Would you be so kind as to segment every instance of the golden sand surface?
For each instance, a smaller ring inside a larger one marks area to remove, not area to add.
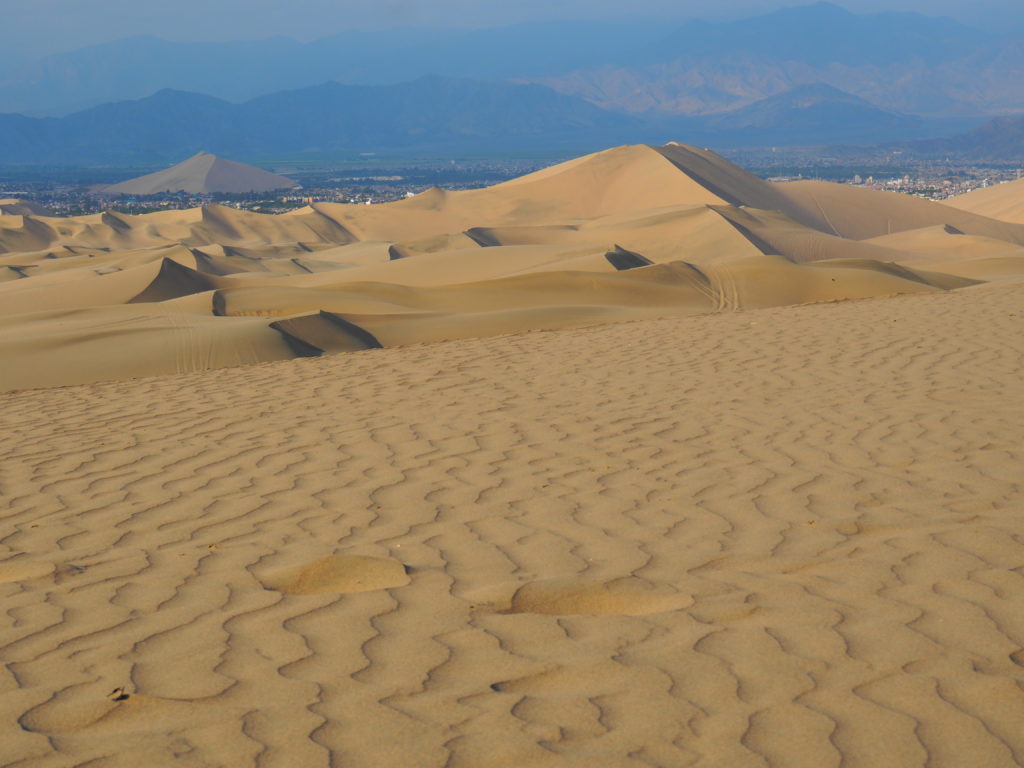
[[[0,395],[3,536],[0,540],[0,764],[7,766],[708,766],[793,768],[907,766],[1002,768],[1024,764],[1024,382],[1024,282],[1006,279],[954,291],[634,322],[370,351],[171,376]]]
[[[484,190],[428,193],[380,206],[318,205],[276,217],[215,206],[134,217],[111,213],[62,220],[12,200],[0,212],[0,767],[332,767],[696,766],[700,768],[1007,768],[1024,764],[1024,225],[917,198],[816,182],[768,184],[703,149],[677,145],[614,148]]]
[[[976,190],[950,199],[945,202],[952,206],[970,212],[1011,222],[1024,223],[1024,180],[1019,180],[1007,182]]]

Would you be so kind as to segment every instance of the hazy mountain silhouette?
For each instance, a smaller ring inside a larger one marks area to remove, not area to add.
[[[699,114],[726,111],[806,85],[822,82],[862,98],[886,110],[930,116],[996,114],[1024,107],[1024,37],[998,37],[949,20],[910,13],[856,14],[829,3],[818,3],[731,22],[692,21],[670,31],[649,22],[544,22],[493,29],[408,28],[342,34],[304,44],[283,38],[229,43],[174,43],[150,37],[137,37],[47,57],[0,76],[0,112],[59,115],[107,102],[144,97],[164,88],[202,93],[237,102],[287,89],[303,88],[330,80],[353,84],[396,84],[427,75],[537,81],[605,107],[633,111],[655,110],[675,114]]]
[[[893,63],[921,60],[933,63],[972,52],[990,41],[993,36],[946,18],[935,18],[913,13],[883,13],[860,15],[828,2],[820,2],[808,5],[786,8],[764,15],[732,22],[713,23],[704,21],[689,22],[646,49],[642,58],[649,63],[678,59],[697,61],[730,57],[738,55],[797,62],[818,67],[831,64],[884,66]]]
[[[556,150],[584,151],[624,142],[654,142],[681,139],[715,147],[902,142],[953,133],[944,121],[932,121],[884,110],[858,97],[823,84],[802,86],[726,113],[698,116],[637,115],[604,110],[578,97],[561,94],[540,85],[487,82],[429,76],[412,82],[385,86],[349,86],[334,82],[262,96],[237,105],[208,95],[166,89],[144,99],[105,104],[61,118],[32,118],[20,115],[0,115],[0,164],[124,165],[174,161],[202,150],[249,160],[349,155],[370,151],[396,151],[423,155],[481,151]]]
[[[171,161],[202,151],[250,159],[269,155],[409,149],[423,150],[571,146],[599,146],[635,137],[645,138],[649,125],[632,116],[608,112],[578,98],[563,95],[538,85],[521,85],[428,77],[413,82],[390,86],[348,86],[332,83],[269,95],[239,105],[196,93],[165,90],[145,99],[101,105],[63,118],[29,118],[19,115],[0,115],[0,164],[118,163]]]
[[[468,74],[481,79],[509,79],[544,76],[600,64],[611,50],[634,47],[660,33],[646,25],[591,22],[549,22],[479,30],[415,28],[340,34],[304,44],[283,37],[249,42],[204,43],[179,43],[148,36],[134,37],[42,58],[0,77],[0,111],[59,116],[106,102],[144,97],[166,88],[202,93],[233,101],[241,101],[287,89],[306,87],[331,80],[355,84],[395,84],[431,74],[456,77]]]
[[[909,136],[919,135],[927,129],[923,119],[883,110],[862,99],[825,84],[801,85],[781,94],[764,99],[734,111],[706,117],[704,124],[711,133],[725,136],[733,143],[784,144],[851,141],[866,142],[904,139]]]
[[[734,22],[716,23],[693,21],[664,36],[661,40],[627,56],[616,57],[597,68],[583,68],[542,81],[561,91],[582,96],[602,106],[638,112],[652,110],[686,114],[723,112],[805,85],[824,83],[860,97],[883,109],[932,117],[984,115],[1024,107],[1024,39],[1000,38],[950,20],[911,13],[856,14],[829,3],[819,3]]]
[[[969,160],[1006,162],[1011,161],[1019,162],[1024,153],[1024,117],[1000,117],[991,120],[973,130],[950,138],[919,141],[910,145],[911,149],[919,154],[944,155],[955,155],[960,158]]]

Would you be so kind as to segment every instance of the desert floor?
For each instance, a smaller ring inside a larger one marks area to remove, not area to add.
[[[7,766],[629,766],[1006,768],[1024,763],[1024,381],[1024,282],[1004,280],[954,291],[656,320],[360,352],[199,373],[0,394],[2,509],[0,548],[0,764]]]

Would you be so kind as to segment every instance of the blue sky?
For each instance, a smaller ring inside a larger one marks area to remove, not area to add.
[[[420,25],[451,26],[489,26],[543,19],[637,17],[674,21],[686,18],[725,18],[751,15],[789,5],[803,4],[798,0],[629,0],[483,0],[170,0],[0,0],[0,49],[10,59],[50,53],[137,34],[154,34],[171,40],[236,40],[281,35],[307,40],[357,28]],[[1016,0],[834,0],[853,11],[913,10],[933,15],[946,15],[987,29],[1024,31],[1024,2]]]

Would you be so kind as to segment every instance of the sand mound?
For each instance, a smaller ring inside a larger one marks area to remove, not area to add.
[[[271,323],[270,327],[282,333],[300,356],[314,356],[325,353],[347,352],[378,348],[382,346],[378,340],[367,331],[335,314],[327,312],[320,312],[313,315],[305,315]]]
[[[640,616],[676,610],[692,605],[694,599],[666,585],[655,585],[646,580],[635,577],[626,577],[603,582],[589,582],[584,580],[564,579],[528,583],[519,588],[512,598],[510,612],[561,615],[604,615]]]
[[[919,199],[828,184],[769,184],[705,149],[675,145],[615,147],[486,189],[449,192],[437,189],[384,206],[317,204],[280,216],[262,215],[220,205],[132,216],[112,212],[66,219],[34,215],[0,216],[0,346],[7,365],[0,386],[49,386],[210,368],[420,343],[671,316],[956,289],[981,281],[1013,279],[1020,272],[1024,255],[1024,227]],[[197,167],[218,168],[208,155],[188,162]]]
[[[52,211],[42,205],[26,200],[14,198],[4,198],[0,200],[0,215],[10,215],[25,216],[29,215],[42,216],[48,216],[52,215]]]
[[[185,192],[195,194],[263,192],[296,187],[297,183],[290,179],[247,165],[223,159],[203,151],[187,160],[166,170],[132,179],[107,187],[104,192],[111,195],[153,195],[165,192]]]
[[[1024,245],[1024,225],[1001,221],[914,196],[818,181],[803,181],[774,185],[789,202],[778,209],[795,220],[814,229],[848,239],[863,240],[925,227],[950,226],[966,234],[990,237]]]
[[[964,211],[996,219],[1020,224],[1024,224],[1024,179],[1021,179],[977,190],[946,200],[945,204]]]
[[[266,575],[261,580],[264,586],[268,589],[295,595],[328,594],[343,594],[388,589],[408,585],[410,580],[405,567],[398,561],[384,558],[348,555],[335,555],[319,559],[306,565],[290,568]]]
[[[215,289],[218,284],[214,279],[195,270],[182,265],[170,259],[164,258],[160,263],[160,271],[154,279],[144,290],[132,298],[128,303],[149,303],[166,301]]]

